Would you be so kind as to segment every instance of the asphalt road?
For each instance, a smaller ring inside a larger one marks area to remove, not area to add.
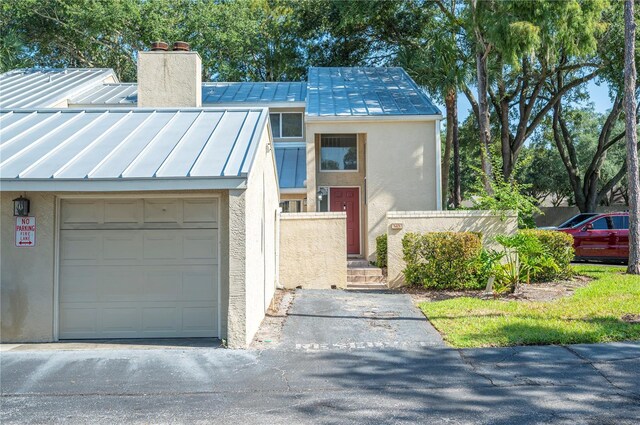
[[[73,345],[71,350],[24,346],[3,352],[0,357],[1,423],[226,423],[247,424],[438,423],[534,424],[540,423],[637,424],[640,417],[640,343],[457,350],[447,348],[426,321],[422,321],[406,295],[354,294],[337,291],[300,291],[297,296],[283,329],[282,344],[267,350],[226,350],[210,344],[155,344],[137,350],[126,345],[104,347]]]

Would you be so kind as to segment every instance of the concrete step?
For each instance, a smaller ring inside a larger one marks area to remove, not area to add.
[[[376,276],[364,275],[347,275],[347,283],[385,283],[385,277],[381,275]]]
[[[353,267],[357,268],[362,267],[369,267],[370,263],[366,260],[362,259],[352,259],[347,261],[347,265],[349,268]]]
[[[377,284],[348,284],[346,289],[349,290],[388,290],[388,288],[386,284],[379,283]]]
[[[382,269],[373,267],[368,267],[366,268],[348,268],[347,271],[347,276],[352,275],[373,276],[383,276]]]

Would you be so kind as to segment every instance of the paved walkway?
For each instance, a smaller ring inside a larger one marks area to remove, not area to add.
[[[295,300],[289,311],[289,315],[283,330],[283,349],[294,348],[300,350],[324,350],[373,348],[428,347],[445,347],[442,339],[437,331],[429,323],[421,312],[413,306],[409,295],[372,292],[359,292],[316,290],[298,290]]]
[[[640,417],[640,343],[455,350],[442,345],[425,322],[417,320],[419,314],[408,299],[399,295],[301,291],[291,307],[281,345],[269,350],[228,350],[195,343],[138,349],[124,345],[107,349],[59,350],[16,348],[0,353],[1,404],[0,423],[245,423],[249,424],[336,423],[571,424],[637,424]],[[328,311],[331,296],[343,297],[344,306]],[[410,344],[410,332],[415,332],[422,344]],[[386,340],[390,345],[375,345]]]

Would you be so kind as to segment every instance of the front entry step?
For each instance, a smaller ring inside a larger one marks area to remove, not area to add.
[[[347,272],[347,289],[360,290],[384,290],[388,289],[386,282],[386,278],[383,273],[382,269],[372,266],[365,260],[349,260]]]

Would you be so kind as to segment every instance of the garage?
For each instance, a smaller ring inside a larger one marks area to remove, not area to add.
[[[139,198],[115,199],[62,199],[60,203],[59,292],[59,338],[64,339],[105,338],[213,337],[219,336],[218,225],[218,200],[214,198]]]

